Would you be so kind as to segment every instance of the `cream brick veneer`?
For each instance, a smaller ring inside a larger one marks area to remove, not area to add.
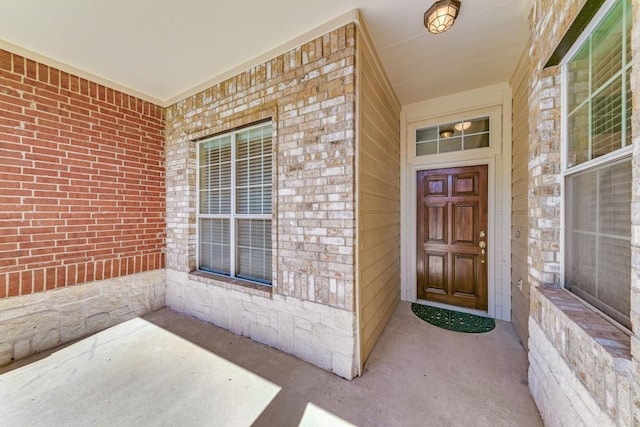
[[[529,137],[529,224],[528,275],[531,286],[529,356],[530,361],[529,378],[531,391],[547,425],[622,425],[640,425],[640,368],[638,362],[640,351],[637,338],[640,307],[640,259],[638,255],[640,210],[639,197],[640,170],[638,166],[639,146],[640,85],[638,81],[640,33],[639,3],[634,0],[633,37],[634,70],[632,74],[634,159],[633,174],[634,185],[632,211],[632,321],[634,332],[631,339],[565,291],[557,288],[561,285],[560,269],[561,203],[561,90],[560,67],[543,67],[586,0],[536,0],[530,17],[531,43],[529,51],[529,104],[530,108]]]
[[[130,319],[159,309],[165,305],[165,270],[152,271],[48,291],[0,301],[0,366],[5,365],[17,360],[107,328]]]
[[[167,265],[169,306],[290,352],[348,378],[353,377],[355,356],[354,293],[355,260],[354,243],[355,217],[354,131],[355,89],[354,79],[356,26],[353,22],[171,106],[166,110]],[[203,282],[200,277],[186,274],[196,269],[196,152],[198,139],[266,119],[272,119],[274,132],[273,265],[273,287],[271,293],[213,278]],[[342,319],[337,326],[326,326],[325,321],[336,318]],[[198,301],[206,301],[210,306],[203,307]]]

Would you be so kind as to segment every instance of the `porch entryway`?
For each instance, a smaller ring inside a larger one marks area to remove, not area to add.
[[[166,309],[121,324],[63,348],[0,369],[0,425],[50,426],[55,425],[138,425],[295,426],[302,425],[449,426],[542,426],[541,421],[527,385],[527,363],[526,354],[510,323],[498,321],[494,331],[478,335],[462,334],[443,330],[425,323],[412,313],[408,302],[401,302],[366,363],[364,376],[347,381],[287,354],[208,324]]]

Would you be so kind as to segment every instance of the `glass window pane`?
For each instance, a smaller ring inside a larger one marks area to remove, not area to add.
[[[473,149],[478,148],[489,147],[489,133],[484,134],[470,135],[464,137],[464,150]]]
[[[622,69],[622,2],[619,2],[607,15],[592,34],[592,60],[592,92],[594,92],[603,85],[617,73]]]
[[[591,158],[593,159],[609,153],[621,148],[622,140],[622,80],[620,77],[616,79],[592,99],[592,110],[591,114],[592,130],[592,150]]]
[[[619,316],[625,317],[629,317],[630,311],[630,296],[631,266],[630,261],[631,257],[630,253],[631,249],[629,240],[605,237],[600,237],[599,242],[597,264],[598,262],[597,298],[606,308],[611,310],[618,315],[611,316],[615,318]]]
[[[631,203],[631,160],[627,158],[621,161],[600,166],[573,176],[568,176],[566,188],[568,192],[567,205],[567,243],[565,259],[565,286],[621,323],[629,326],[631,267],[631,248],[630,239],[631,221],[630,217]]]
[[[569,116],[567,121],[568,147],[567,168],[589,160],[589,105],[586,104]]]
[[[272,137],[270,131],[271,125],[250,130],[238,135],[236,140],[237,146],[242,148],[236,150],[236,209],[238,214],[265,214],[271,212],[271,194],[270,189],[272,181]]]
[[[416,141],[418,142],[436,140],[438,136],[437,130],[437,126],[432,127],[419,129],[416,132]]]
[[[458,137],[457,138],[453,138],[441,139],[440,142],[439,152],[442,153],[447,152],[458,151],[462,150],[462,138]]]
[[[441,140],[453,137],[460,137],[462,134],[462,129],[459,130],[455,128],[457,122],[454,122],[445,124],[438,126],[439,130],[438,129],[440,141]],[[451,133],[448,135],[444,133]]]
[[[589,97],[589,55],[590,43],[587,42],[578,52],[568,65],[567,73],[568,91],[568,110],[570,113]]]
[[[271,283],[272,279],[271,268],[271,220],[245,219],[241,219],[237,221],[237,276],[267,283]]]
[[[199,230],[199,268],[203,270],[224,274],[230,274],[230,236],[229,219],[221,219],[201,218]]]
[[[568,179],[567,189],[569,194],[567,198],[571,214],[570,223],[570,227],[574,230],[580,232],[596,232],[598,206],[597,187],[597,171],[589,171],[589,172],[578,174]]]
[[[617,235],[630,240],[631,220],[631,191],[632,173],[630,161],[625,161],[602,170],[599,175],[599,189],[598,193],[599,197],[598,203],[599,229],[604,233]]]
[[[464,130],[465,135],[471,134],[480,133],[489,131],[489,117],[471,120],[471,124],[468,129]]]
[[[435,154],[437,153],[437,141],[430,141],[432,142],[427,142],[421,143],[416,145],[416,155],[418,156],[422,155]]]
[[[199,143],[199,184],[200,194],[199,213],[204,214],[227,214],[231,213],[231,195],[230,191],[231,183],[231,136],[226,136]]]

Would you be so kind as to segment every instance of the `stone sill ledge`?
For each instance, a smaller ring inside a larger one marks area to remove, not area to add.
[[[189,273],[189,279],[209,285],[213,285],[236,291],[271,299],[272,295],[272,287],[270,286],[244,280],[229,277],[212,273],[200,271],[194,271]]]
[[[630,374],[631,370],[631,339],[629,335],[611,323],[602,316],[564,289],[547,287],[540,287],[536,289],[560,311],[564,314],[579,327],[598,344],[613,358],[615,369],[618,374],[625,375]]]

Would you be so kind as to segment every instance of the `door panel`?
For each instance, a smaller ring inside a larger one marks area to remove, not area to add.
[[[418,298],[454,305],[482,310],[487,310],[487,279],[486,256],[481,253],[480,240],[486,243],[487,223],[487,165],[423,171],[418,172],[417,213],[418,254],[417,259]]]
[[[476,229],[477,223],[478,205],[475,203],[471,204],[463,203],[452,203],[452,207],[454,212],[454,220],[452,224],[454,240],[453,244],[465,244],[476,245],[477,241],[476,238],[478,234]]]
[[[426,206],[427,211],[428,231],[426,238],[427,241],[434,242],[438,242],[442,243],[446,242],[447,222],[447,204],[434,205],[436,204]]]
[[[426,256],[428,261],[427,262],[428,272],[427,272],[430,289],[431,292],[435,292],[441,294],[445,294],[447,289],[447,254],[437,253],[427,253]]]

